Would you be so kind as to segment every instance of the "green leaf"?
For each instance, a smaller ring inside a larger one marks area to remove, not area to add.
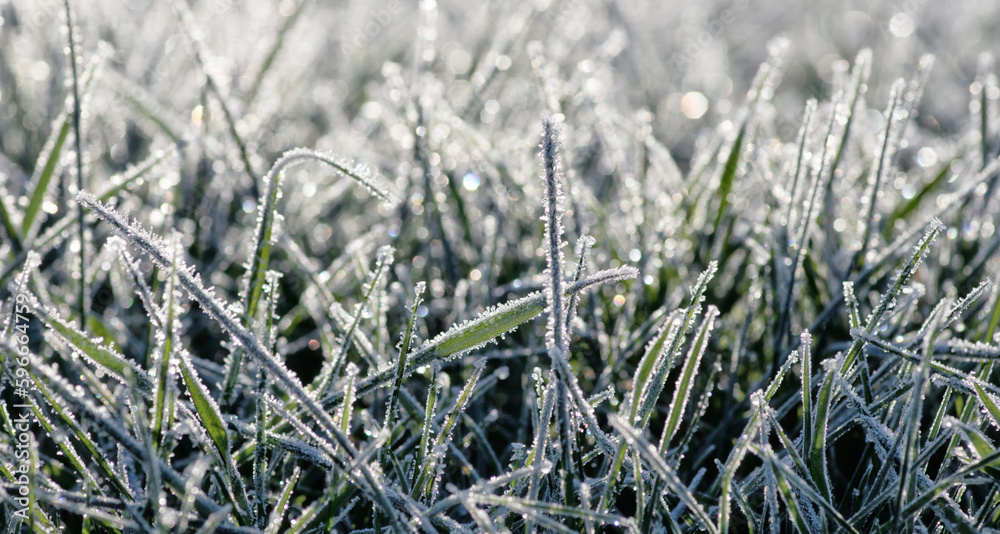
[[[218,406],[203,383],[195,370],[191,365],[186,354],[180,352],[178,361],[180,370],[191,400],[199,417],[201,424],[206,430],[219,456],[228,483],[233,487],[235,499],[236,513],[245,520],[250,516],[251,509],[247,496],[242,477],[237,471],[230,450],[230,442],[227,429]]]
[[[407,358],[403,375],[407,376],[417,369],[434,361],[450,359],[484,346],[491,341],[539,315],[545,308],[544,293],[538,292],[530,295],[489,309],[475,319],[455,326],[426,343]],[[582,291],[604,283],[612,283],[637,276],[637,270],[631,267],[622,267],[598,272],[575,283],[564,286],[565,293],[570,294]],[[359,380],[356,392],[360,395],[391,383],[399,370],[394,366]],[[334,392],[323,400],[324,405],[331,405],[343,399],[343,392]]]
[[[100,366],[122,383],[136,386],[140,392],[147,396],[152,395],[154,386],[152,378],[143,370],[139,368],[132,361],[127,360],[113,349],[105,346],[98,339],[91,339],[61,318],[52,311],[36,306],[34,312],[58,337],[88,360]]]
[[[24,247],[18,230],[13,224],[10,210],[7,206],[7,202],[6,191],[0,187],[0,220],[3,224],[5,233],[11,241],[14,252],[18,253],[23,251]]]
[[[30,180],[36,185],[32,193],[21,224],[21,233],[29,241],[35,230],[35,221],[47,193],[61,155],[62,150],[71,128],[71,124],[68,114],[64,112],[57,121],[58,127],[53,132],[54,137],[50,138],[42,152],[47,156],[40,172]]]
[[[301,472],[300,468],[296,466],[292,474],[284,483],[284,488],[270,515],[267,526],[264,532],[266,534],[278,534],[287,512],[289,508],[288,504]]]
[[[693,341],[675,388],[673,399],[668,409],[668,414],[659,448],[660,452],[665,451],[678,430],[694,384],[694,378],[707,347],[709,337],[714,327],[715,320],[719,313],[718,309],[713,306],[709,306],[701,325]]]
[[[719,226],[730,204],[729,197],[739,165],[742,147],[748,125],[749,120],[745,120],[741,125],[738,133],[735,139],[728,155],[718,189],[718,195],[720,199],[718,211],[715,218],[713,227],[717,234],[720,230]]]

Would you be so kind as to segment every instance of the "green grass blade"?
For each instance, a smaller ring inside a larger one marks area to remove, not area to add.
[[[826,449],[828,434],[828,426],[830,414],[830,408],[837,371],[832,366],[827,369],[824,381],[817,395],[816,412],[811,433],[811,439],[807,456],[811,477],[824,499],[830,500],[831,498]]]
[[[55,311],[38,306],[36,301],[34,309],[36,316],[54,333],[65,343],[86,359],[102,368],[122,383],[136,386],[145,395],[152,395],[154,388],[154,383],[149,374],[136,366],[134,362],[126,359],[112,348],[104,346],[99,339],[92,339],[58,316]]]
[[[660,365],[664,365],[663,360],[668,346],[673,345],[673,341],[678,335],[682,326],[680,311],[675,311],[666,317],[653,339],[647,344],[644,354],[637,367],[633,378],[632,389],[627,401],[627,406],[632,424],[639,424],[636,419],[641,401],[645,396],[644,391],[655,369],[658,369]]]
[[[24,248],[19,230],[15,226],[12,221],[12,214],[17,212],[12,212],[8,205],[7,192],[4,187],[0,187],[0,221],[3,225],[5,233],[10,240],[14,252],[17,253],[23,252]]]
[[[1000,406],[994,396],[988,393],[977,383],[973,383],[972,385],[975,390],[979,400],[986,409],[994,425],[1000,426]]]
[[[762,411],[780,387],[784,377],[798,361],[798,352],[793,351],[785,361],[763,393],[756,392],[750,396],[755,409],[725,463],[720,470],[720,474],[710,490],[710,494],[720,493],[719,504],[719,520],[718,531],[722,533],[728,532],[730,525],[730,494],[737,470],[744,459],[752,444],[751,437],[757,434],[763,418]]]
[[[71,467],[78,473],[88,489],[88,491],[92,491],[98,495],[105,495],[96,479],[95,475],[84,465],[76,450],[68,440],[58,440],[57,445],[69,462]],[[29,403],[32,411],[46,433],[51,436],[55,429],[53,424],[43,412],[38,404],[34,399],[30,399]]]
[[[129,500],[133,499],[132,493],[125,481],[121,480],[117,472],[112,467],[113,462],[104,455],[93,441],[89,433],[84,430],[77,421],[73,414],[64,407],[64,403],[58,403],[49,386],[39,378],[32,375],[36,390],[40,392],[65,425],[80,442],[88,452],[90,456],[98,465],[106,478],[110,481],[121,497]]]
[[[653,412],[654,405],[658,400],[666,381],[668,371],[673,365],[674,359],[680,354],[680,350],[686,340],[688,331],[694,327],[698,316],[701,312],[709,282],[713,279],[717,271],[717,262],[712,261],[707,268],[699,277],[695,285],[691,290],[691,300],[684,314],[684,322],[679,333],[672,338],[665,356],[670,359],[658,367],[644,397],[638,414],[639,420],[639,428],[643,429],[647,427]]]
[[[288,504],[301,472],[300,468],[296,466],[292,474],[284,483],[284,488],[270,515],[266,529],[264,531],[265,534],[278,534],[283,523],[288,510]]]
[[[264,188],[258,206],[258,220],[255,232],[253,254],[248,264],[241,294],[244,306],[244,325],[250,325],[256,317],[272,249],[275,241],[274,226],[278,214],[277,205],[281,195],[281,184],[284,171],[292,166],[312,160],[321,162],[335,169],[338,173],[356,181],[377,197],[391,205],[396,204],[398,196],[387,183],[371,172],[364,166],[358,166],[351,170],[349,162],[341,160],[331,155],[300,148],[285,152],[275,163],[264,178]],[[223,404],[227,406],[232,397],[242,363],[242,351],[238,350],[232,354],[223,391]]]
[[[479,360],[476,364],[475,368],[445,419],[445,423],[438,434],[432,450],[440,447],[450,440],[459,418],[464,412],[472,395],[473,391],[481,376],[485,365],[485,360]],[[427,481],[421,495],[433,497],[431,490],[436,480],[429,476],[432,468],[436,467],[436,461],[432,459],[423,463],[423,470],[417,483],[418,489],[421,479]]]
[[[790,485],[776,465],[778,463],[774,458],[769,456],[767,461],[770,471],[775,479],[777,487],[785,503],[787,509],[792,518],[797,530],[803,534],[810,534],[813,530],[807,523],[797,498],[792,491]]]
[[[165,413],[168,409],[167,401],[174,378],[171,366],[171,355],[174,350],[176,323],[180,318],[175,315],[178,311],[179,305],[176,284],[176,262],[180,246],[179,236],[175,233],[171,247],[174,263],[167,277],[167,284],[164,294],[161,308],[163,315],[163,319],[160,334],[162,350],[159,362],[155,400],[153,437],[157,446],[162,443],[164,419],[171,420],[171,415]]]
[[[188,355],[181,353],[178,360],[179,367],[190,398],[196,410],[202,425],[206,430],[219,456],[228,484],[232,487],[236,501],[234,504],[236,513],[245,523],[252,514],[242,477],[237,471],[231,453],[229,436],[226,425],[222,418],[221,411],[191,364]]]
[[[286,16],[265,57],[256,73],[244,99],[244,107],[249,109],[255,100],[263,83],[264,78],[271,69],[289,33],[295,25],[303,12],[305,7],[309,4],[309,0],[300,0],[290,15]]]
[[[701,325],[695,336],[674,390],[674,396],[668,408],[668,414],[659,448],[660,452],[666,450],[679,429],[682,417],[694,386],[694,378],[700,364],[702,357],[707,349],[708,341],[719,313],[718,308],[709,305]]]
[[[624,438],[629,447],[634,449],[645,459],[660,478],[664,481],[671,492],[680,499],[702,524],[705,529],[711,534],[717,534],[718,531],[700,503],[695,498],[688,488],[684,485],[651,443],[636,430],[629,425],[618,416],[613,416],[608,419],[611,424]]]
[[[781,476],[797,490],[814,503],[818,505],[844,530],[853,534],[859,534],[859,531],[841,513],[830,501],[822,497],[814,487],[781,462],[775,459],[772,465]]]
[[[748,127],[749,119],[743,121],[728,154],[718,188],[719,206],[712,228],[716,234],[721,233],[720,224],[728,209],[730,202],[729,198],[740,162],[744,141]]]
[[[36,219],[46,196],[71,128],[69,114],[64,112],[56,122],[59,126],[53,131],[53,135],[46,144],[42,154],[45,159],[40,171],[32,180],[35,186],[24,213],[21,225],[21,234],[29,242],[36,231]]]
[[[470,352],[483,346],[539,315],[545,308],[544,294],[539,292],[486,310],[475,319],[456,325],[424,344],[407,359],[405,375],[409,375],[418,368],[434,361],[451,359]],[[600,271],[564,288],[567,294],[583,291],[604,283],[611,283],[635,277],[637,272],[632,266]],[[357,394],[362,394],[391,383],[397,370],[395,366],[390,369],[380,371],[358,382]],[[340,392],[334,392],[322,401],[327,405],[341,400],[344,394]]]
[[[807,464],[811,464],[813,420],[812,377],[812,358],[811,349],[812,339],[809,332],[803,332],[800,336],[801,364],[801,393],[803,414],[802,419],[802,443],[803,455]]]
[[[268,384],[265,371],[261,368],[258,372],[255,418],[254,452],[253,459],[254,492],[253,515],[255,528],[262,529],[266,526],[268,487],[266,445],[266,431],[268,414],[266,402],[264,400]]]
[[[930,198],[929,196],[944,185],[952,174],[953,168],[962,161],[960,157],[956,156],[943,165],[934,178],[927,183],[911,198],[894,209],[886,218],[884,226],[888,232],[891,232],[896,221],[905,219],[917,210],[925,199]]]

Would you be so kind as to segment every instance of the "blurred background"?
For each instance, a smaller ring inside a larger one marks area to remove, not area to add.
[[[767,41],[785,35],[791,45],[774,100],[774,112],[789,119],[778,134],[794,138],[805,98],[828,98],[833,77],[863,48],[872,47],[875,59],[869,98],[881,108],[893,79],[911,75],[921,54],[932,53],[937,60],[928,82],[919,125],[932,131],[959,132],[968,121],[968,86],[975,76],[979,53],[997,50],[999,3],[973,0],[946,3],[917,0],[819,2],[747,0],[690,2],[570,0],[474,3],[446,0],[437,1],[436,22],[422,21],[420,5],[411,1],[189,0],[194,27],[206,50],[205,67],[231,98],[241,124],[267,161],[290,146],[322,144],[331,131],[365,133],[372,129],[387,98],[394,98],[382,72],[386,61],[403,65],[401,81],[416,84],[412,70],[422,39],[436,42],[426,61],[441,83],[438,90],[457,107],[503,129],[510,108],[546,108],[537,86],[525,85],[532,71],[581,95],[599,93],[626,108],[647,108],[653,115],[654,131],[684,167],[703,128],[730,118],[741,104],[757,67],[767,56]],[[112,123],[101,129],[101,164],[115,170],[134,160],[158,127],[133,120],[129,100],[143,99],[184,138],[211,123],[214,110],[196,111],[203,103],[205,77],[191,60],[192,52],[172,2],[141,0],[87,0],[71,2],[78,15],[82,55],[106,57],[98,81],[116,89],[90,101],[90,115]],[[3,0],[0,33],[0,151],[5,172],[31,168],[66,94],[65,24],[61,1],[53,0]],[[254,81],[264,62],[274,62],[267,77]],[[417,36],[420,28],[434,35]]]

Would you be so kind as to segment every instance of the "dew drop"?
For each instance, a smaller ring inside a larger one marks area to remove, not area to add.
[[[464,188],[469,191],[476,191],[479,187],[481,182],[479,177],[475,174],[470,172],[463,177],[462,182]]]

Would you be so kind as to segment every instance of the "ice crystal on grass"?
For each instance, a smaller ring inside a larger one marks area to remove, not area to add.
[[[1000,390],[995,383],[1000,303],[996,289],[999,95],[992,59],[984,56],[969,83],[910,53],[912,35],[943,34],[926,51],[953,59],[952,42],[991,43],[953,17],[969,2],[890,15],[891,54],[877,33],[838,31],[866,18],[858,11],[824,18],[822,32],[809,17],[773,18],[769,5],[698,12],[665,4],[592,10],[578,2],[466,6],[452,0],[423,1],[417,6],[297,1],[243,6],[176,1],[166,8],[114,13],[72,1],[72,61],[59,61],[68,37],[46,34],[44,6],[23,1],[3,11],[0,49],[11,75],[0,80],[0,233],[0,386],[9,402],[0,411],[0,477],[5,513],[18,510],[16,469],[26,464],[32,501],[23,518],[37,530],[224,532],[503,532],[986,531],[994,527]],[[25,462],[16,455],[22,414],[34,419]],[[816,47],[860,50],[854,59],[816,52]],[[689,42],[676,21],[713,35]],[[996,9],[976,5],[978,19],[993,20]]]
[[[549,277],[546,283],[546,299],[548,315],[547,338],[550,350],[565,351],[565,305],[562,288],[564,264],[562,246],[564,199],[561,165],[558,154],[560,133],[558,124],[550,117],[544,117],[540,157],[543,169],[543,178],[545,186],[544,209],[542,220],[545,224],[546,261]]]

